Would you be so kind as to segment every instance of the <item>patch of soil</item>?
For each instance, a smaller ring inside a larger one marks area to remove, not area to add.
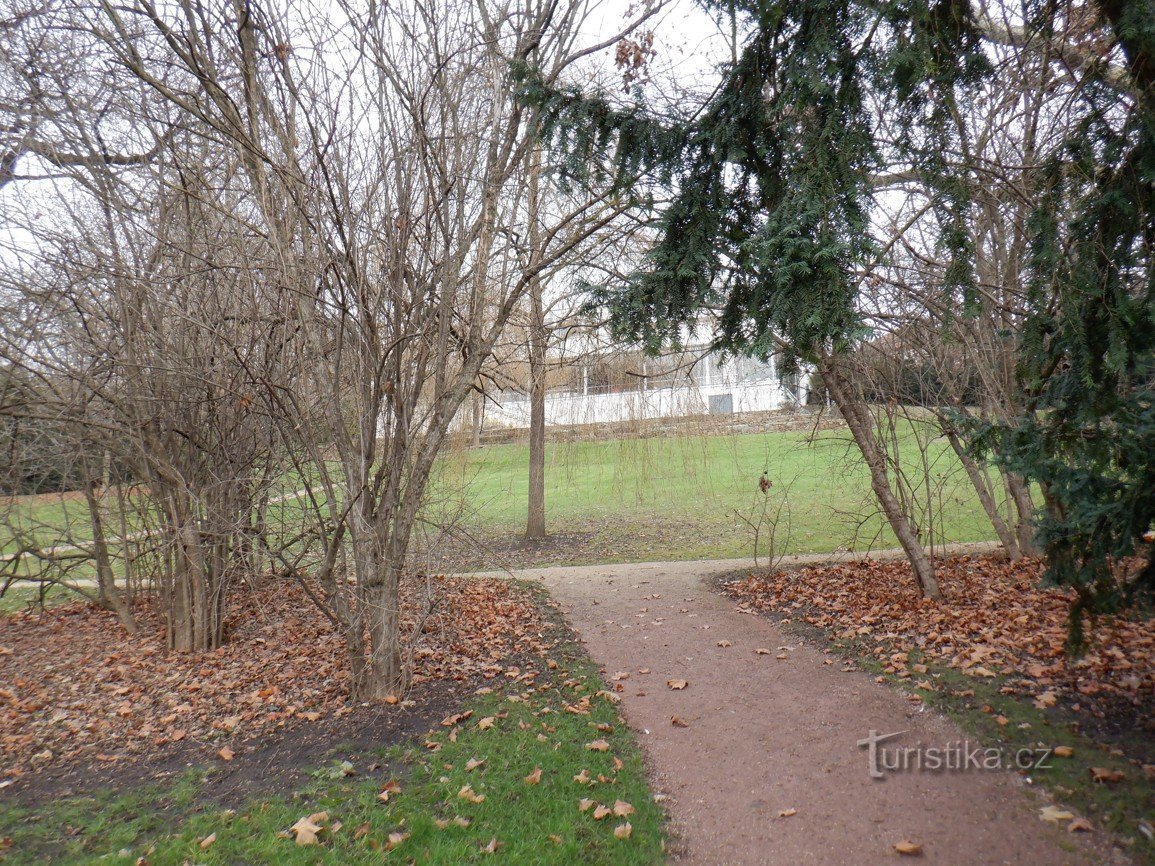
[[[20,805],[33,806],[59,798],[103,792],[121,793],[173,779],[194,767],[205,772],[207,781],[201,796],[223,808],[239,808],[248,800],[266,793],[284,794],[310,781],[312,772],[333,762],[350,761],[360,777],[393,776],[379,756],[379,750],[407,741],[436,725],[439,720],[462,705],[484,679],[471,681],[430,682],[411,690],[412,706],[357,706],[349,714],[315,723],[295,719],[268,735],[239,738],[232,742],[233,758],[227,762],[220,757],[216,744],[182,741],[113,762],[66,761],[22,778],[4,793]]]
[[[506,580],[478,578],[434,578],[436,604],[412,647],[414,693],[405,701],[380,709],[349,704],[350,678],[344,641],[296,583],[275,580],[231,600],[227,644],[208,654],[166,653],[160,615],[148,606],[137,609],[142,633],[129,639],[109,613],[79,603],[0,619],[0,788],[35,788],[38,779],[98,778],[151,775],[230,748],[236,757],[221,765],[239,765],[243,753],[270,743],[269,764],[293,756],[276,752],[278,741],[309,753],[311,742],[324,743],[365,728],[367,736],[426,724],[421,699],[437,707],[482,679],[493,679],[505,673],[510,658],[539,658],[550,648],[549,627],[530,591]],[[403,634],[415,631],[416,611],[410,603],[403,612]]]
[[[963,556],[937,561],[936,570],[944,598],[937,602],[920,597],[904,561],[860,561],[763,573],[725,575],[716,582],[718,589],[740,602],[740,609],[768,613],[812,626],[833,637],[856,642],[885,666],[885,672],[920,679],[916,658],[922,656],[976,677],[1007,676],[1006,688],[1076,721],[1090,736],[1110,740],[1125,736],[1138,741],[1146,761],[1155,760],[1155,728],[1151,728],[1155,701],[1155,623],[1144,618],[1102,617],[1090,626],[1090,646],[1080,658],[1066,654],[1067,614],[1073,595],[1068,589],[1042,586],[1043,564],[1038,560],[1009,561],[999,556]]]
[[[671,555],[671,551],[691,550],[708,545],[723,545],[744,540],[736,528],[701,521],[662,519],[626,524],[593,520],[580,522],[576,530],[551,534],[544,539],[529,541],[520,533],[471,533],[468,543],[439,541],[433,559],[437,570],[457,573],[500,570],[511,571],[551,566],[643,561]],[[430,557],[432,552],[418,547],[415,557]]]

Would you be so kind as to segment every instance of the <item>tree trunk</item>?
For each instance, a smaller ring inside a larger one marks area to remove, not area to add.
[[[172,515],[175,548],[167,598],[166,611],[168,647],[177,652],[201,652],[214,650],[223,643],[224,597],[223,577],[213,566],[213,556],[206,550],[197,518],[186,503],[174,503]]]
[[[948,440],[963,466],[977,494],[981,504],[1010,560],[1014,561],[1022,557],[1019,540],[1003,518],[990,488],[989,481],[984,471],[967,451],[955,431],[949,429],[946,433]]]
[[[475,390],[472,397],[471,413],[472,417],[471,440],[471,447],[475,449],[479,448],[481,443],[481,436],[483,420],[483,395],[480,391]]]
[[[545,486],[545,399],[546,393],[545,370],[545,350],[544,339],[531,335],[530,356],[530,371],[531,378],[530,399],[528,516],[526,530],[526,539],[541,539],[546,537]],[[540,308],[540,299],[536,298],[535,308]],[[534,326],[533,331],[538,332],[538,328]]]
[[[378,701],[390,696],[399,697],[404,693],[407,684],[402,661],[400,627],[400,564],[383,549],[379,540],[374,537],[355,544],[358,570],[362,576],[362,608],[369,635],[369,656],[360,664],[355,666],[354,693],[359,700]]]
[[[881,508],[906,555],[923,596],[932,599],[941,599],[941,593],[935,574],[933,564],[891,487],[887,473],[884,455],[873,432],[873,420],[864,402],[855,394],[833,358],[826,358],[820,366],[820,371],[827,386],[867,464],[870,474],[872,487]]]
[[[89,513],[93,536],[93,551],[96,562],[98,598],[101,605],[114,612],[129,635],[134,635],[140,630],[128,604],[116,586],[100,508],[95,489],[95,481],[91,476],[87,460],[82,458],[82,469],[84,473],[84,494]]]
[[[531,277],[528,289],[531,307],[531,320],[529,330],[530,405],[528,504],[526,538],[531,540],[546,538],[545,485],[545,444],[546,348],[548,336],[546,328],[540,275]],[[540,155],[535,148],[530,154],[528,204],[531,256],[536,260],[540,239],[538,224],[538,186],[540,171]]]
[[[1038,556],[1041,552],[1035,540],[1034,517],[1035,506],[1029,490],[1029,486],[1019,474],[1007,472],[1006,476],[1008,489],[1014,502],[1018,517],[1015,528],[1017,533],[1019,546],[1023,554],[1029,556]]]

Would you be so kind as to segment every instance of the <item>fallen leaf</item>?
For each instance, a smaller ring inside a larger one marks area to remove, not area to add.
[[[579,801],[578,807],[580,812],[585,812],[596,805],[594,800],[588,798],[584,798]]]
[[[324,830],[324,822],[328,820],[328,812],[319,812],[300,819],[290,828],[295,835],[296,844],[302,846],[318,844],[318,835]]]
[[[1069,746],[1058,746],[1053,749],[1053,753],[1056,757],[1065,758],[1071,758],[1074,754],[1074,749]]]
[[[1077,817],[1071,812],[1052,805],[1048,805],[1040,809],[1040,820],[1055,824],[1065,823],[1073,820]]]
[[[598,739],[585,744],[585,749],[592,751],[605,752],[609,750],[610,746],[606,740],[602,739]]]
[[[1123,771],[1106,768],[1096,767],[1091,767],[1090,772],[1092,776],[1092,781],[1098,783],[1116,783],[1124,780],[1125,774]]]
[[[386,848],[387,852],[392,850],[409,838],[410,834],[406,832],[395,831],[390,833],[387,838]]]
[[[458,797],[475,804],[482,803],[485,799],[485,795],[476,793],[471,786],[467,785],[461,788],[458,793]]]
[[[494,836],[487,845],[481,847],[482,853],[494,854],[501,843],[500,844]]]
[[[894,844],[894,848],[900,855],[915,856],[920,856],[922,852],[922,845],[915,843],[908,840],[904,840]]]
[[[632,805],[625,801],[619,799],[614,802],[613,809],[613,814],[618,817],[626,817],[636,811]]]
[[[614,830],[614,836],[618,839],[629,839],[632,834],[632,825],[628,822],[624,822],[624,823],[617,825]]]
[[[402,791],[400,785],[396,780],[391,780],[384,785],[377,798],[382,802],[388,802],[391,796],[391,795],[398,794]]]
[[[685,728],[689,727],[689,723],[684,720],[678,716],[673,716],[671,719],[671,724],[676,727]]]
[[[769,655],[773,653],[770,649],[761,647],[754,649],[754,653],[758,655]]]
[[[794,808],[789,808],[784,810],[780,810],[778,813],[778,818],[784,818],[791,817],[797,814],[797,810]]]
[[[480,720],[477,725],[478,729],[485,730],[492,728],[495,723],[495,717],[485,717]]]
[[[540,783],[542,772],[541,768],[539,766],[531,773],[524,777],[524,783],[531,785],[536,785]]]
[[[606,806],[599,803],[594,809],[593,815],[594,819],[599,821],[612,814],[613,810]]]
[[[218,751],[218,754],[221,759],[225,761],[232,761],[235,755],[233,750],[227,746],[226,746]]]
[[[470,772],[486,763],[485,759],[478,759],[474,757],[468,760],[465,765],[466,771]]]
[[[1083,818],[1076,818],[1067,826],[1067,831],[1071,833],[1082,832],[1093,832],[1093,825],[1087,820]]]
[[[732,647],[732,642],[728,640],[719,640],[715,645],[721,648],[727,648]]]
[[[199,841],[199,847],[203,850],[207,850],[217,839],[217,834],[215,832]]]
[[[676,679],[667,680],[668,687],[673,690],[684,690],[688,685],[688,681]]]

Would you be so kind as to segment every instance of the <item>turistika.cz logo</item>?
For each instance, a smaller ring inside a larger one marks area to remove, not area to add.
[[[1024,771],[1049,770],[1053,750],[1047,747],[1011,749],[983,746],[964,739],[937,746],[927,746],[920,742],[912,746],[888,745],[883,744],[909,732],[903,731],[883,734],[871,729],[867,737],[856,742],[858,747],[867,749],[869,775],[873,778],[884,778],[887,773],[904,772],[947,772],[1019,770]]]

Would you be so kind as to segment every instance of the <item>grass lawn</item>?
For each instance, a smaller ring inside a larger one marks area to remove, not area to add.
[[[769,521],[777,515],[777,552],[803,553],[896,546],[896,541],[877,510],[864,464],[847,431],[819,431],[811,441],[805,433],[783,432],[548,444],[546,476],[547,518],[551,532],[591,534],[591,545],[558,557],[558,562],[628,561],[749,556],[755,535],[748,521],[758,524],[764,498],[767,509],[759,552],[766,553]],[[482,537],[509,535],[523,531],[528,483],[528,448],[521,445],[500,445],[453,453],[442,462],[432,505],[448,512],[461,508],[466,526]],[[920,493],[934,519],[923,519],[923,538],[933,535],[935,544],[989,540],[994,534],[962,469],[947,443],[933,440],[927,450],[929,488]],[[901,440],[903,466],[915,470],[922,460],[912,431]],[[759,491],[759,479],[763,471],[774,485],[765,497]]]
[[[815,433],[783,432],[556,443],[547,445],[546,491],[548,529],[562,537],[555,549],[538,553],[531,561],[564,564],[749,556],[754,550],[755,526],[759,527],[759,553],[815,553],[896,546],[896,540],[879,514],[859,452],[844,429]],[[457,525],[496,549],[507,546],[524,530],[528,481],[528,448],[523,445],[495,445],[473,450],[451,450],[439,461],[425,514],[432,523]],[[902,466],[911,476],[927,478],[917,495],[923,538],[935,544],[990,540],[994,534],[957,459],[944,440],[931,440],[922,450],[917,445],[921,432],[909,428],[899,440]],[[23,524],[46,544],[61,543],[66,525],[71,539],[88,538],[84,501],[45,497],[14,504]],[[472,568],[494,567],[498,562],[475,544],[453,563]],[[294,522],[301,504],[290,499],[275,506],[270,517]],[[764,471],[773,485],[766,495],[759,491],[759,479]],[[0,538],[0,552],[12,544]]]

